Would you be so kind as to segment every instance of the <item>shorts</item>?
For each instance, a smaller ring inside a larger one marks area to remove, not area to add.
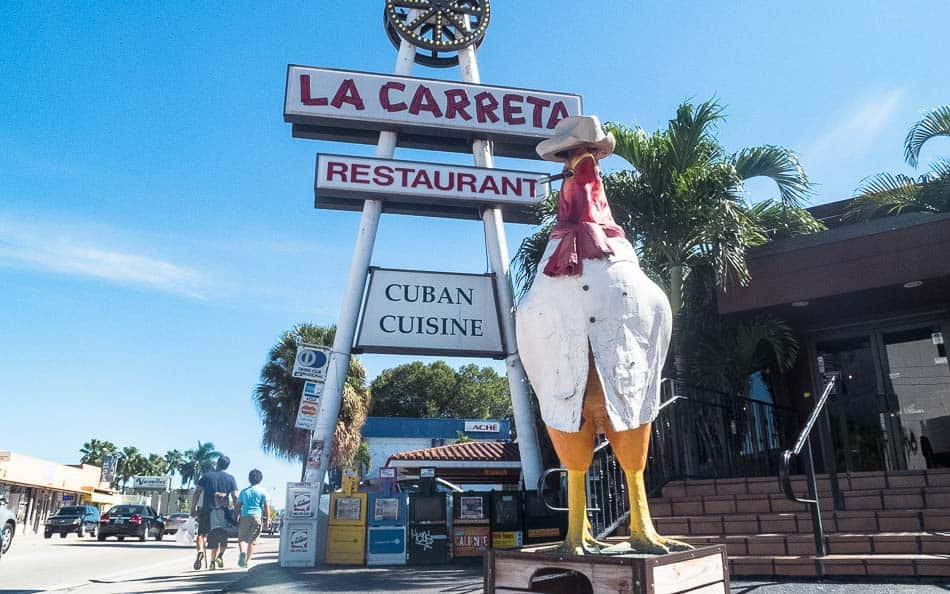
[[[197,529],[197,535],[208,535],[210,531],[210,509],[206,511],[203,509],[201,509],[198,516]]]
[[[219,547],[223,549],[227,548],[228,539],[228,535],[226,530],[222,528],[217,528],[210,531],[207,536],[207,542],[206,547],[213,549]]]
[[[262,531],[262,522],[260,517],[254,516],[241,516],[239,521],[238,532],[238,541],[255,545]]]

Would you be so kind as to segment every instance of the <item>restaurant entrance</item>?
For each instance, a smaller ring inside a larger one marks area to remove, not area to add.
[[[934,322],[910,325],[882,327],[855,333],[820,336],[815,341],[817,376],[822,380],[835,372],[839,378],[828,406],[832,442],[839,471],[899,470],[950,467],[950,375],[943,329],[944,324]]]

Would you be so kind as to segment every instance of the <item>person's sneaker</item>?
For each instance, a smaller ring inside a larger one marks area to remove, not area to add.
[[[200,570],[202,566],[202,562],[204,557],[204,552],[200,550],[197,554],[197,557],[195,561],[193,566],[194,570]]]
[[[242,552],[239,556],[238,565],[243,568],[247,568],[246,553]]]
[[[223,556],[219,556],[215,559],[215,563],[219,569],[223,568],[224,566]]]

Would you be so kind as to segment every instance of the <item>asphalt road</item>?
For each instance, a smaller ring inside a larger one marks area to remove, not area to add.
[[[121,543],[111,538],[103,543],[88,537],[79,540],[74,534],[62,539],[57,535],[48,540],[32,535],[18,535],[9,553],[0,560],[0,594],[43,592],[76,592],[80,594],[92,594],[120,592],[198,592],[221,591],[244,576],[247,570],[237,568],[237,545],[232,542],[225,556],[226,569],[215,571],[193,571],[192,566],[195,556],[194,548],[176,544],[173,536],[166,536],[163,541],[127,539]],[[276,561],[278,538],[261,538],[257,561],[262,564]]]

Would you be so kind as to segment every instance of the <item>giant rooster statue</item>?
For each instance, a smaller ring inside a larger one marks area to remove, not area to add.
[[[669,302],[662,290],[642,273],[634,249],[614,220],[603,188],[598,161],[612,153],[616,144],[612,134],[604,132],[597,117],[573,115],[557,123],[555,136],[540,143],[536,149],[543,159],[565,163],[565,177],[559,197],[557,221],[541,261],[543,269],[518,307],[517,336],[521,360],[538,398],[542,416],[560,460],[568,472],[568,532],[560,550],[573,554],[598,553],[661,553],[689,549],[688,545],[658,535],[649,514],[643,474],[646,463],[651,424],[659,410],[661,372],[670,342],[672,318]],[[591,463],[598,434],[606,434],[625,473],[630,500],[630,537],[626,542],[609,547],[592,536],[586,512],[585,474]]]

